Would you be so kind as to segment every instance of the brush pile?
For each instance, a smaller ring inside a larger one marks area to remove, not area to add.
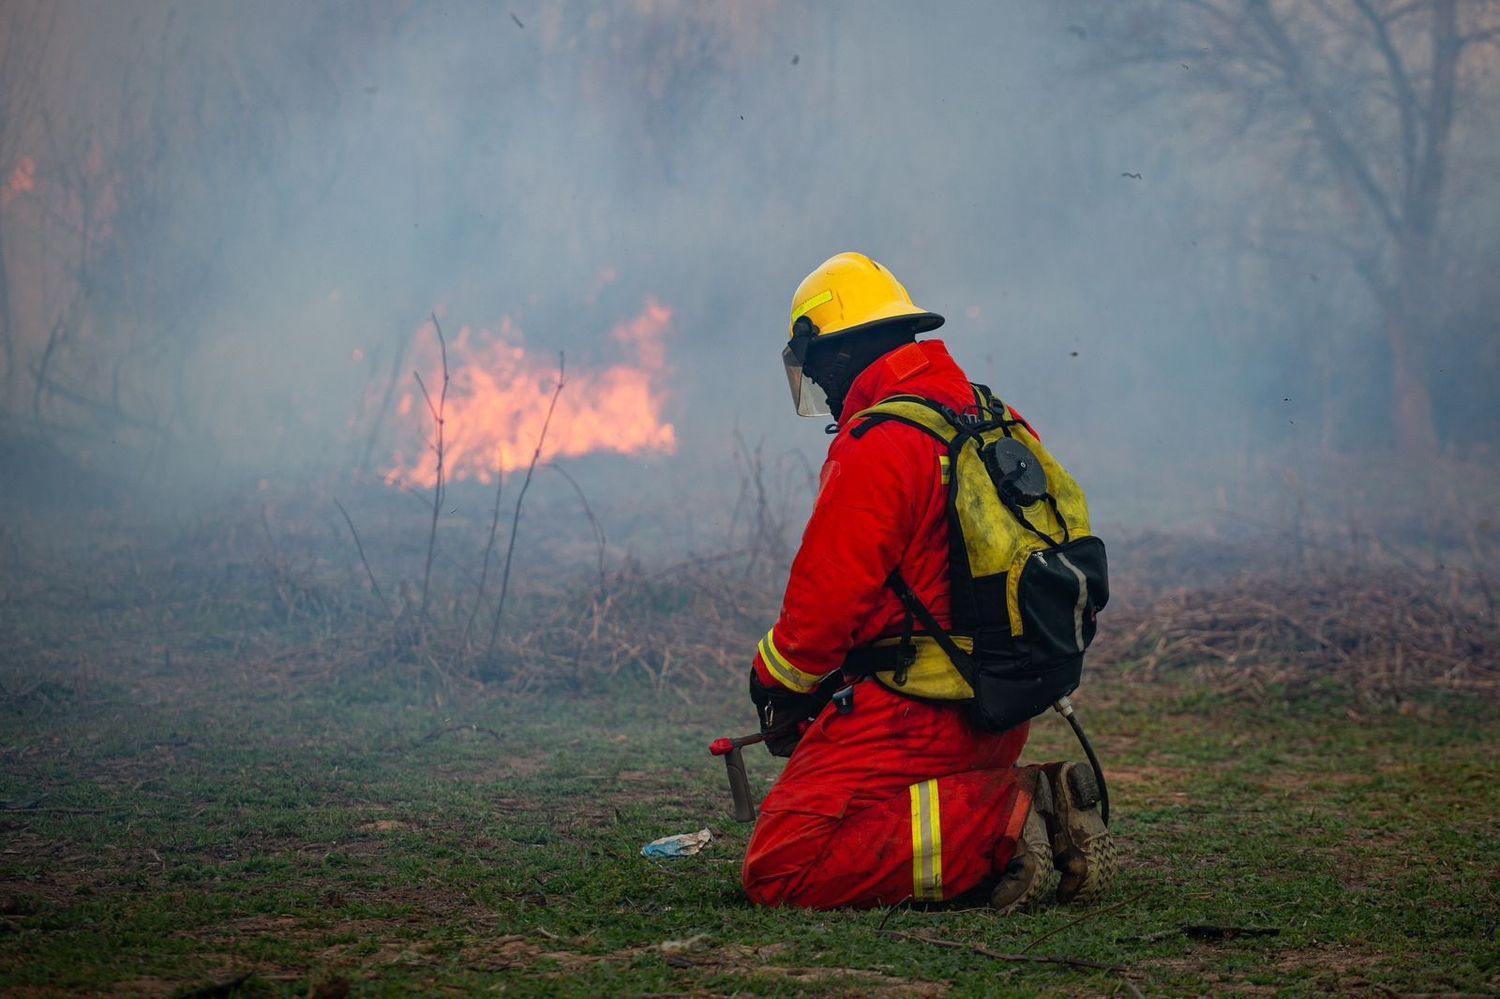
[[[1102,629],[1096,662],[1112,664],[1125,677],[1146,680],[1185,670],[1215,689],[1259,698],[1278,691],[1291,700],[1319,686],[1339,688],[1367,706],[1388,705],[1418,693],[1438,690],[1500,698],[1500,628],[1492,586],[1482,573],[1470,569],[1344,564],[1321,569],[1295,568],[1247,573],[1204,586],[1169,590],[1144,607],[1125,608]]]

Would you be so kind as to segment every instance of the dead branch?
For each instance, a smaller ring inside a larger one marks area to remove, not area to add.
[[[374,592],[381,602],[389,617],[391,613],[391,608],[382,591],[372,571],[365,554],[360,537],[348,512],[336,496],[334,502],[345,519],[357,548],[358,553]]]
[[[606,585],[605,558],[607,539],[602,527],[577,481],[561,465],[551,465],[550,468],[566,480],[579,498],[595,539],[597,568],[601,595]]]
[[[482,568],[474,603],[466,624],[463,643],[466,653],[468,649],[474,623],[478,612],[484,601],[490,563],[495,541],[500,513],[504,479],[504,469],[496,468],[496,485],[491,524],[489,528],[486,546],[482,562]]]
[[[559,364],[558,379],[533,453],[516,499],[503,567],[499,598],[485,657],[493,657],[507,596],[519,521],[525,496],[533,477],[559,396],[565,385],[565,355],[559,351]]]
[[[429,315],[439,341],[442,370],[442,381],[438,401],[435,405],[419,373],[415,373],[417,382],[421,388],[436,426],[436,436],[433,448],[436,458],[435,480],[432,503],[432,517],[425,563],[419,618],[419,644],[426,645],[431,572],[438,526],[444,495],[445,402],[450,380],[446,352],[446,342],[439,322],[434,312]]]
[[[412,338],[404,334],[398,338],[394,346],[390,371],[381,401],[370,422],[369,430],[364,446],[359,466],[361,470],[368,470],[373,458],[374,449],[381,431],[386,421],[400,381],[400,373],[407,355]]]

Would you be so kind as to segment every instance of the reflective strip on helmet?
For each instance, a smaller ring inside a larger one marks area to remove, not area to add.
[[[795,307],[791,315],[790,322],[792,323],[815,308],[832,300],[834,293],[830,290],[826,290],[812,297]]]
[[[913,897],[919,901],[942,901],[942,851],[938,784],[936,778],[910,785],[913,863]]]
[[[801,693],[809,692],[819,684],[821,678],[813,674],[807,673],[794,666],[781,655],[774,643],[774,628],[758,643],[758,651],[764,663],[775,678],[789,689]]]

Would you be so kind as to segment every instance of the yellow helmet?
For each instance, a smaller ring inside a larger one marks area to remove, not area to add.
[[[844,252],[832,256],[810,273],[799,285],[793,297],[788,334],[790,339],[783,353],[789,383],[799,416],[830,416],[827,400],[822,390],[802,373],[807,351],[811,343],[898,324],[913,334],[937,329],[944,321],[943,317],[917,307],[905,288],[888,269],[862,253]]]

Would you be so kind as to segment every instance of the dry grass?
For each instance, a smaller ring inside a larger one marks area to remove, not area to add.
[[[580,690],[602,678],[634,673],[644,676],[654,689],[686,696],[691,689],[721,688],[746,668],[754,643],[774,616],[781,586],[776,574],[749,565],[742,553],[698,560],[649,571],[634,563],[608,576],[601,586],[571,590],[545,603],[546,611],[533,617],[507,641],[500,667],[482,675],[526,691],[562,687]]]
[[[506,621],[492,649],[472,622],[492,614],[480,558],[490,520],[487,498],[465,494],[454,504],[486,515],[478,520],[445,514],[436,565],[426,572],[429,533],[417,529],[409,497],[355,492],[347,508],[330,494],[266,499],[190,528],[156,535],[108,519],[69,525],[81,539],[64,551],[44,543],[42,528],[0,529],[0,631],[10,655],[0,674],[0,695],[13,700],[47,696],[48,684],[86,685],[97,680],[170,686],[187,674],[254,677],[261,686],[280,688],[378,675],[431,687],[449,699],[484,687],[519,694],[582,691],[617,678],[686,700],[739,685],[756,641],[775,619],[792,550],[783,484],[766,496],[758,451],[743,449],[747,468],[726,551],[664,564],[635,558],[618,542],[611,546],[577,482],[538,493],[536,515],[523,524]],[[1369,707],[1389,707],[1424,691],[1500,696],[1500,624],[1487,568],[1499,553],[1492,529],[1489,534],[1420,558],[1366,533],[1305,529],[1286,537],[1247,533],[1229,539],[1157,533],[1110,538],[1114,599],[1103,618],[1090,669],[1140,681],[1185,672],[1212,689],[1247,697],[1294,697],[1330,687]]]

